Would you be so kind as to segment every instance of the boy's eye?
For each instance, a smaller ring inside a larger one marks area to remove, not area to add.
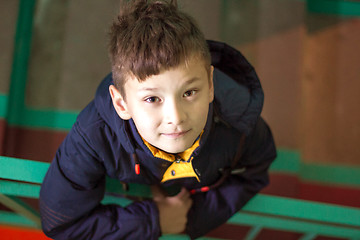
[[[184,94],[184,97],[189,97],[195,95],[197,91],[195,90],[188,90],[190,91],[186,91]]]
[[[145,99],[146,102],[151,103],[155,103],[160,102],[160,98],[156,97],[149,97]]]

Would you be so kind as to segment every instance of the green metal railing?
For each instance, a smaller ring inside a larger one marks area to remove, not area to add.
[[[360,209],[331,204],[320,203],[267,195],[262,194],[258,194],[239,212],[229,219],[228,223],[238,225],[252,227],[245,239],[249,240],[254,239],[263,228],[302,233],[301,240],[315,239],[317,235],[355,239],[360,239]],[[23,226],[40,227],[39,213],[20,200],[19,197],[34,198],[39,198],[40,185],[49,166],[49,163],[5,157],[0,157],[0,202],[15,212],[12,213],[0,211],[0,224],[10,224]],[[151,192],[148,186],[135,184],[130,185],[129,191],[124,191],[119,182],[113,179],[107,179],[107,193],[122,195],[142,197],[151,197]],[[103,204],[114,203],[125,206],[132,202],[131,200],[106,194],[102,202]],[[189,239],[185,236],[175,235],[161,237],[164,239]]]

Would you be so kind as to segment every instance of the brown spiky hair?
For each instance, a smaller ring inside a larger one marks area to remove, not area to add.
[[[192,17],[177,8],[177,1],[155,0],[124,0],[121,4],[121,9],[120,13],[113,23],[110,30],[109,53],[112,66],[112,72],[115,86],[123,96],[125,98],[124,84],[129,76],[135,77],[140,81],[144,81],[149,77],[178,66],[182,64],[186,64],[190,58],[197,57],[203,61],[208,72],[210,71],[210,55],[206,41],[203,34]]]

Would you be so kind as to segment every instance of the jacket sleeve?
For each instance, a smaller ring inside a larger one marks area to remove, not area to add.
[[[245,167],[245,172],[238,175],[230,175],[222,185],[217,188],[204,193],[200,193],[193,195],[193,205],[188,214],[188,220],[186,232],[192,239],[202,236],[224,223],[239,210],[256,194],[269,183],[268,174],[268,169],[271,163],[276,158],[276,151],[274,142],[270,130],[262,118],[260,118],[255,128],[246,140],[243,156],[238,165],[239,169]]]
[[[157,239],[160,235],[160,229],[158,219],[158,211],[156,205],[151,201],[136,202],[124,208],[117,205],[102,205],[100,203],[104,195],[105,187],[105,170],[103,165],[96,153],[90,146],[88,141],[81,132],[80,128],[75,124],[57,152],[56,156],[51,164],[43,182],[40,193],[40,211],[43,231],[49,237],[55,239],[77,240],[86,239]]]

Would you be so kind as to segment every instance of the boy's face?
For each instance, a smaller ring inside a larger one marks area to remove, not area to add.
[[[164,151],[171,153],[176,153],[183,152],[192,145],[202,131],[206,123],[209,107],[209,103],[213,101],[213,83],[212,79],[213,67],[208,75],[204,62],[196,58],[191,58],[187,65],[181,65],[177,67],[163,72],[158,75],[153,75],[141,83],[134,77],[128,79],[124,85],[124,89],[126,93],[126,101],[120,94],[114,86],[110,86],[110,92],[114,106],[119,116],[125,120],[132,118],[140,135],[148,142],[152,145]]]

